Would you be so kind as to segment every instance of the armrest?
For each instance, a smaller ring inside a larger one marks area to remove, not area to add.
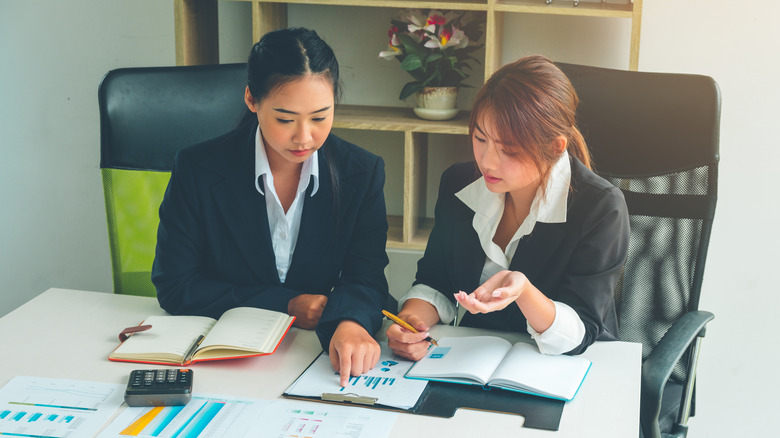
[[[682,316],[666,333],[642,366],[641,408],[641,422],[644,428],[650,428],[650,430],[644,430],[646,438],[653,437],[660,437],[660,432],[658,424],[658,417],[660,413],[663,390],[676,364],[697,336],[704,336],[705,325],[715,317],[712,313],[705,311],[691,311]],[[647,420],[652,422],[646,424]]]

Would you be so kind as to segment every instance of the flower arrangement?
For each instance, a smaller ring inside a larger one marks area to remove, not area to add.
[[[379,53],[379,57],[388,60],[399,59],[402,69],[408,72],[414,79],[402,88],[399,98],[401,101],[426,87],[442,87],[461,86],[462,81],[470,76],[464,70],[470,70],[472,62],[480,63],[471,53],[483,46],[477,42],[482,36],[484,24],[473,12],[451,12],[443,13],[437,10],[424,11],[418,10],[404,10],[398,19],[393,19],[388,34],[390,39],[388,49]]]

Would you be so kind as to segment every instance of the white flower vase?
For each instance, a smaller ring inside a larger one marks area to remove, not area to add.
[[[459,110],[456,105],[458,93],[458,87],[426,87],[415,94],[416,105],[413,112],[420,118],[428,120],[447,120],[452,118],[458,114]]]

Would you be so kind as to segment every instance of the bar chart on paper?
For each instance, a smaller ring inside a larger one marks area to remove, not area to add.
[[[377,390],[379,386],[385,386],[389,387],[394,385],[396,380],[395,378],[376,376],[362,375],[360,376],[354,376],[350,377],[347,387],[340,388],[339,392],[349,392],[353,388],[358,386],[368,388],[373,390]]]
[[[90,436],[94,435],[110,416],[122,404],[122,385],[60,379],[49,379],[19,376],[7,383],[0,391],[0,436],[47,438],[56,438]]]
[[[112,422],[100,436],[102,438],[130,437],[187,438],[205,437],[220,438],[242,437],[250,427],[252,421],[263,406],[252,400],[222,398],[217,396],[193,395],[192,400],[185,406],[148,407],[144,408],[127,408]]]
[[[324,394],[342,394],[353,396],[376,398],[376,404],[404,409],[412,408],[417,402],[425,389],[427,382],[422,380],[407,379],[403,376],[415,362],[398,357],[394,354],[385,341],[380,342],[381,352],[379,360],[375,367],[362,375],[350,377],[346,386],[341,387],[339,374],[334,372],[328,356],[324,353],[318,356],[315,360],[304,372],[285,392],[286,396],[320,398]]]

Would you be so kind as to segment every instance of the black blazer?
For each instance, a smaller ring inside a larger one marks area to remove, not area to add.
[[[343,318],[359,322],[372,335],[380,328],[383,308],[389,295],[384,269],[388,262],[385,248],[388,229],[383,191],[385,176],[383,159],[330,134],[320,151],[336,163],[338,199],[335,209],[330,169],[325,156],[319,155],[319,190],[312,198],[310,185],[305,197],[299,234],[285,283],[280,283],[271,241],[265,199],[255,188],[255,140],[256,124],[248,124],[233,132],[181,150],[176,155],[171,178],[160,208],[160,221],[152,277],[161,307],[172,314],[188,314],[218,317],[226,310],[240,306],[260,307],[285,312],[290,299],[303,293],[328,295],[328,301],[316,330],[325,351],[336,326]]]
[[[618,329],[613,292],[620,277],[627,254],[629,235],[629,218],[625,202],[621,191],[589,170],[576,159],[571,157],[572,176],[565,223],[537,223],[531,234],[521,239],[508,269],[523,272],[532,283],[549,298],[570,305],[583,321],[586,331],[582,344],[568,353],[579,354],[597,339],[608,340],[617,339]],[[455,302],[453,294],[461,290],[469,293],[478,287],[481,273],[486,257],[472,224],[474,212],[454,195],[480,176],[473,163],[459,163],[446,170],[442,176],[435,212],[435,223],[423,258],[419,261],[415,283],[427,284]],[[526,332],[526,319],[517,306],[511,305],[501,311],[478,315],[465,314],[461,325],[503,330]]]

